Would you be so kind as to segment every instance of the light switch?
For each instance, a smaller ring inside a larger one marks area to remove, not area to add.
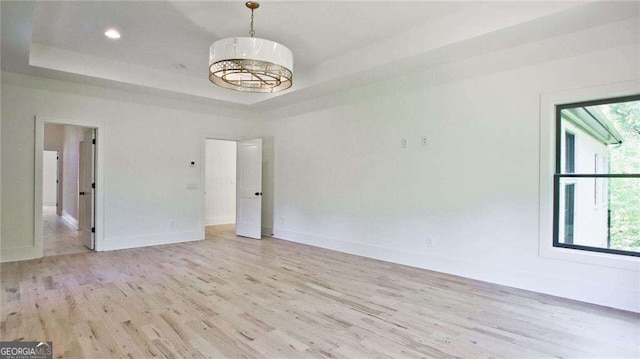
[[[407,149],[408,147],[408,139],[405,137],[403,137],[401,141],[401,146],[403,149]]]

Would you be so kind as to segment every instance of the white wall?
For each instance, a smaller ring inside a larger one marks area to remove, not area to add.
[[[57,190],[58,182],[57,184],[58,174],[58,153],[55,151],[49,151],[45,150],[43,156],[43,206],[55,206],[57,202]]]
[[[40,257],[33,244],[34,232],[34,115],[102,122],[104,126],[105,206],[105,240],[97,245],[103,250],[203,239],[203,195],[200,160],[203,152],[202,135],[206,133],[225,138],[258,138],[262,128],[261,123],[246,119],[243,113],[212,106],[56,81],[25,76],[3,72],[1,93],[2,159],[2,261]],[[197,184],[198,190],[187,190],[188,184]],[[189,166],[190,161],[197,161],[195,169]]]
[[[274,225],[275,237],[385,260],[634,311],[640,311],[640,276],[638,271],[548,259],[538,255],[540,147],[540,96],[544,93],[640,78],[638,36],[628,39],[638,24],[626,22],[523,46],[484,57],[468,60],[382,84],[376,83],[306,103],[294,105],[264,115],[272,119],[287,113],[292,115],[269,122],[266,138],[273,138],[274,155],[266,161],[274,164],[274,170],[265,181],[265,187],[273,187],[274,198],[265,204],[264,226]],[[481,67],[487,64],[500,64],[506,69],[459,80],[441,81],[447,74]],[[531,54],[552,52],[558,55],[552,61],[534,63]],[[401,149],[401,137],[408,138],[409,148]],[[428,147],[420,147],[421,136],[428,137]]]
[[[44,137],[44,150],[52,150],[61,151],[64,146],[64,126],[60,125],[50,124],[45,124]]]
[[[63,126],[64,132],[63,157],[63,175],[62,196],[63,198],[62,217],[72,224],[77,227],[79,219],[79,143],[84,139],[82,127],[73,126]]]
[[[606,30],[595,29],[447,65],[421,74],[417,71],[391,83],[369,85],[264,114],[267,118],[276,118],[263,133],[261,123],[219,108],[3,73],[1,95],[2,216],[1,233],[2,260],[38,257],[29,250],[33,236],[33,201],[34,115],[89,119],[105,123],[105,250],[202,238],[203,191],[188,191],[185,184],[200,183],[200,167],[190,168],[188,162],[201,159],[202,133],[220,133],[220,138],[259,137],[265,138],[264,226],[272,229],[278,237],[371,257],[640,312],[640,278],[638,271],[548,259],[538,256],[538,219],[540,159],[539,108],[541,94],[640,78],[637,23],[624,26],[608,26]],[[427,149],[418,145],[422,135],[430,139]],[[400,149],[400,138],[408,137],[409,149]]]
[[[59,180],[57,189],[58,193],[57,201],[58,205],[56,212],[57,216],[62,216],[63,204],[63,196],[64,172],[62,169],[64,165],[64,126],[52,124],[45,124],[44,133],[44,141],[43,146],[44,150],[57,151],[58,153]]]
[[[205,159],[206,163],[205,186],[205,224],[209,225],[226,224],[235,223],[236,211],[236,142],[210,139],[206,139],[206,152]]]

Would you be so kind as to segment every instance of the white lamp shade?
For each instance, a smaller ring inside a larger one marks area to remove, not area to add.
[[[210,81],[218,86],[239,91],[250,92],[277,92],[287,89],[292,86],[293,64],[293,55],[290,49],[276,42],[259,38],[245,37],[236,37],[219,40],[213,43],[210,48],[209,77]]]
[[[210,48],[209,59],[209,65],[226,60],[238,60],[242,59],[249,60],[255,60],[267,62],[281,66],[293,72],[293,55],[291,50],[282,44],[272,41],[264,39],[252,37],[234,37],[219,40],[213,43]]]

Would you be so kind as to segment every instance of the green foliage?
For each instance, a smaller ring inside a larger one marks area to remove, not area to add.
[[[611,248],[635,251],[640,251],[640,178],[609,178],[609,208],[611,212]],[[635,101],[608,105],[605,111],[623,137],[624,141],[620,147],[611,149],[609,159],[610,173],[640,173],[640,101]]]

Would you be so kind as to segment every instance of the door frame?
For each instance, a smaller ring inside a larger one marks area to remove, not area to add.
[[[44,125],[48,124],[67,125],[92,128],[96,130],[95,161],[94,165],[96,189],[95,190],[95,201],[93,205],[95,209],[95,250],[100,251],[104,236],[104,178],[105,174],[104,159],[104,144],[105,139],[104,130],[105,126],[102,122],[71,119],[66,119],[42,116],[35,116],[35,154],[34,203],[34,246],[40,257],[44,257],[43,232],[43,186],[42,182],[43,168],[44,134]]]
[[[205,214],[206,198],[205,194],[206,174],[206,140],[214,140],[233,141],[237,143],[250,138],[246,136],[227,135],[211,132],[204,132],[201,137],[200,162],[200,193],[202,194],[202,198],[200,202],[200,214],[201,212],[200,220],[201,236],[204,240],[206,238],[205,223]],[[237,174],[237,167],[236,172]]]

